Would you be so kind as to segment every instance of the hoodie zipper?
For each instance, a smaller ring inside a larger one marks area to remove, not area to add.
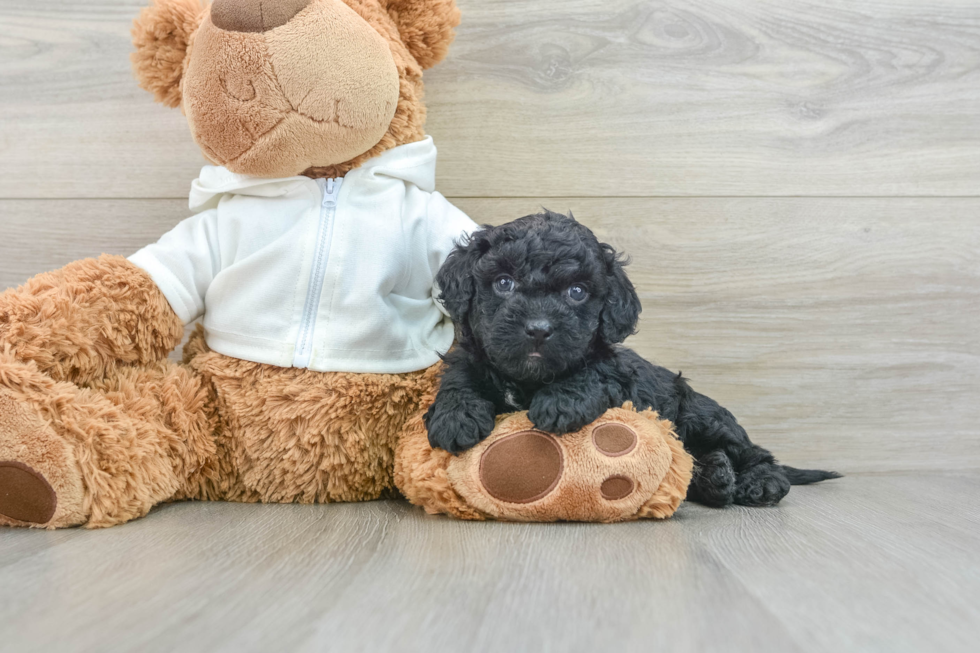
[[[318,179],[317,183],[322,193],[313,263],[309,284],[294,355],[293,366],[299,368],[307,368],[311,362],[313,347],[313,337],[324,284],[324,277],[333,231],[337,202],[343,178]]]

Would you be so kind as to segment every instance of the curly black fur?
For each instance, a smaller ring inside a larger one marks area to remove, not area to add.
[[[677,434],[698,462],[689,497],[707,505],[773,505],[785,496],[792,484],[810,483],[839,476],[831,471],[799,470],[778,464],[770,452],[752,443],[732,414],[713,400],[694,391],[682,376],[656,366],[619,344],[635,331],[642,305],[625,272],[626,261],[572,217],[546,211],[497,227],[487,226],[471,235],[453,251],[437,276],[443,302],[457,326],[457,346],[444,357],[446,366],[436,401],[425,416],[431,445],[456,454],[472,447],[492,432],[497,414],[526,409],[536,428],[559,435],[580,429],[610,408],[631,400],[638,409],[653,408],[676,425]]]

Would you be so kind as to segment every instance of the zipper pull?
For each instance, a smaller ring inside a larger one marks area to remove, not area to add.
[[[341,179],[335,179],[332,178],[324,180],[324,193],[322,203],[324,207],[334,206],[336,204],[340,189],[341,183]]]

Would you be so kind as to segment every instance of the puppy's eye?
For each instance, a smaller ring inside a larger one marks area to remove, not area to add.
[[[514,279],[506,275],[502,275],[494,279],[493,286],[496,291],[502,294],[506,294],[512,292],[516,286]]]
[[[588,292],[584,286],[580,284],[575,284],[570,286],[567,291],[569,298],[576,302],[581,302],[588,298]]]

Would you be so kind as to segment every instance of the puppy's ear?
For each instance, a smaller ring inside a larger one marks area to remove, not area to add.
[[[191,38],[203,20],[205,7],[200,0],[153,0],[153,4],[143,9],[132,28],[132,39],[136,51],[130,55],[133,69],[140,86],[154,95],[154,99],[169,107],[178,107],[181,101],[180,83],[184,68],[184,61]]]
[[[608,284],[608,291],[604,306],[600,315],[600,335],[607,344],[619,344],[635,332],[641,308],[640,302],[633,285],[625,273],[624,267],[627,263],[621,259],[610,245],[602,244],[603,256],[605,261]]]
[[[472,233],[467,239],[457,245],[450,253],[436,276],[435,282],[439,289],[438,300],[442,302],[453,322],[465,329],[472,300],[476,289],[474,275],[475,266],[481,257],[488,251],[490,246],[488,235],[490,227],[485,228]]]

